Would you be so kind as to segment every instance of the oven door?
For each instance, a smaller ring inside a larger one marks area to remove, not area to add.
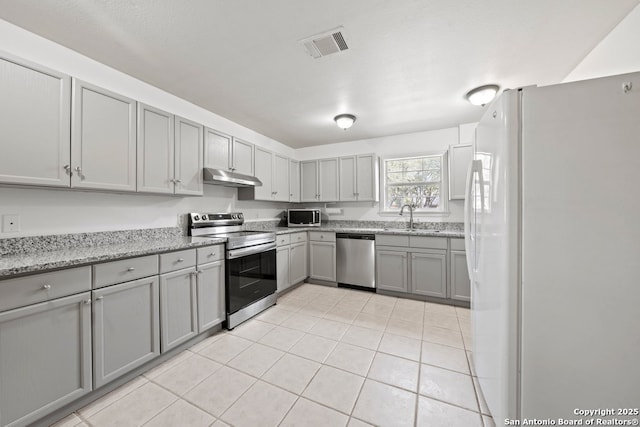
[[[245,248],[227,251],[226,272],[226,303],[228,313],[232,314],[257,301],[276,292],[276,243],[263,244]]]

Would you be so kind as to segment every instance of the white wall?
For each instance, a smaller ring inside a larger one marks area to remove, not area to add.
[[[21,233],[0,234],[0,238],[30,235],[177,226],[178,215],[193,211],[203,211],[214,212],[236,210],[243,211],[248,219],[276,217],[288,204],[237,201],[237,191],[233,189],[206,185],[204,197],[177,197],[87,192],[82,191],[0,187],[0,214],[19,214],[21,218]],[[170,94],[0,19],[0,50],[62,72],[135,99],[193,120],[220,131],[231,134],[290,157],[296,156],[293,149]],[[0,144],[6,143],[0,136]]]
[[[638,5],[587,55],[562,82],[566,82],[640,71],[640,5]]]
[[[476,124],[466,124],[459,127],[361,140],[297,149],[297,159],[304,160],[368,153],[374,153],[382,157],[387,156],[406,155],[426,153],[437,153],[446,151],[450,145],[462,142],[467,142]],[[327,207],[338,207],[342,209],[342,214],[328,216],[330,219],[347,220],[407,221],[407,219],[394,215],[379,215],[379,203],[363,202],[342,202],[326,204]],[[445,215],[435,215],[415,216],[418,222],[430,221],[437,222],[463,222],[463,201],[449,201],[449,213]],[[319,204],[309,203],[308,207],[325,206],[325,204]]]

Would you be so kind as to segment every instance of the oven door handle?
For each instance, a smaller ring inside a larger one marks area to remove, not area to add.
[[[231,250],[227,251],[227,259],[234,259],[249,255],[251,255],[267,251],[276,248],[276,242],[258,245],[245,248]]]

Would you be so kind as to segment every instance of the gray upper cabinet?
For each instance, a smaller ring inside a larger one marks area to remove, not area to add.
[[[254,151],[254,146],[250,143],[234,137],[233,140],[232,163],[234,172],[254,176],[254,157],[253,159]]]
[[[65,187],[70,185],[70,141],[71,80],[69,76],[13,57],[3,53],[0,59],[0,125],[2,132],[2,154],[0,158],[0,182],[5,183]]]
[[[94,386],[99,387],[154,358],[160,354],[159,307],[159,292],[158,275],[134,281],[93,290],[94,310],[93,334]]]
[[[201,265],[198,265],[197,284],[198,331],[202,332],[225,321],[225,261],[221,260]],[[224,255],[224,250],[221,246],[217,251]]]
[[[203,137],[204,127],[201,125],[187,119],[175,115],[175,148],[174,193],[180,195],[195,195],[199,196],[203,195]]]
[[[340,164],[339,181],[339,196],[341,201],[373,201],[377,200],[376,184],[376,156],[373,154],[366,154],[362,155],[342,157],[339,160]]]
[[[255,147],[255,177],[259,179],[262,183],[262,186],[258,186],[250,190],[254,193],[252,198],[256,200],[272,200],[273,198],[272,182],[273,166],[273,153],[259,147]],[[241,196],[239,192],[239,199]]]
[[[449,146],[449,200],[464,199],[467,174],[469,165],[473,159],[474,152],[473,148],[473,144],[458,144]]]
[[[197,308],[196,267],[184,269],[160,275],[160,294],[161,352],[165,352],[198,334]]]
[[[72,164],[72,187],[122,191],[136,191],[136,101],[73,78],[72,91],[72,148],[71,152]]]
[[[319,200],[318,185],[318,163],[315,159],[310,161],[304,161],[300,162],[301,188],[301,202],[313,202]]]
[[[300,169],[300,161],[290,160],[289,163],[289,173],[290,177],[289,190],[289,202],[301,202],[301,195],[300,186],[301,182]]]
[[[447,298],[446,263],[446,251],[436,252],[418,252],[414,249],[411,254],[410,266],[411,264],[411,292],[415,294],[431,296],[443,298]]]
[[[137,191],[142,192],[174,194],[174,136],[174,115],[138,102],[137,131]]]
[[[91,301],[89,291],[71,296],[0,313],[0,426],[22,426],[27,425],[89,392],[92,388],[91,373]]]
[[[204,163],[205,167],[226,170],[232,170],[233,166],[231,154],[232,154],[233,140],[231,136],[214,130],[209,128],[205,128]]]
[[[273,157],[272,189],[273,195],[273,199],[276,201],[289,201],[290,197],[290,193],[289,190],[290,186],[289,163],[289,159],[274,152]]]

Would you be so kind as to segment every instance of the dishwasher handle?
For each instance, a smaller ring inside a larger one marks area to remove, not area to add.
[[[375,240],[375,235],[371,234],[363,234],[341,233],[337,233],[335,238],[342,239],[349,239],[370,240]]]

